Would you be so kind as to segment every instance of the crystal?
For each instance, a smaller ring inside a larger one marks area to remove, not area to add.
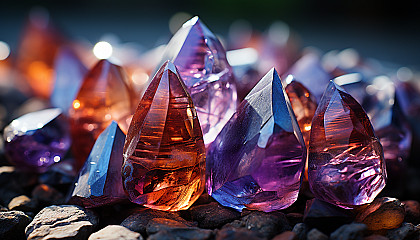
[[[61,49],[56,58],[54,63],[55,75],[55,81],[53,90],[51,96],[51,103],[54,107],[61,108],[66,115],[69,109],[72,105],[73,101],[76,97],[81,85],[83,79],[88,70],[85,66],[81,61],[69,47]]]
[[[38,172],[44,172],[53,164],[60,161],[70,146],[70,139],[61,109],[53,108],[30,113],[24,115],[12,121],[4,130],[5,148],[5,152],[11,162],[18,168],[25,171]]]
[[[350,207],[371,202],[384,187],[387,178],[382,147],[365,112],[358,102],[340,86],[331,80],[319,104],[312,122],[309,149],[309,167],[308,174],[310,187],[315,197],[327,202],[343,207]]]
[[[73,140],[72,151],[76,159],[76,165],[79,170],[82,167],[100,133],[114,120],[118,123],[124,133],[127,131],[134,110],[135,102],[135,94],[129,86],[125,75],[121,67],[113,64],[106,60],[100,60],[87,74],[84,79],[76,98],[73,102],[72,108],[69,111],[71,127],[71,133]]]
[[[216,139],[209,147],[207,152],[206,181],[208,193],[223,206],[231,207],[239,211],[245,208],[268,212],[288,207],[297,199],[301,180],[301,176],[306,158],[306,149],[303,138],[294,115],[287,96],[282,86],[281,81],[274,67],[259,82],[251,91],[240,105],[237,111],[225,126]]]
[[[139,104],[129,128],[124,148],[124,163],[122,169],[124,187],[131,201],[138,204],[142,204],[147,207],[160,210],[174,211],[187,209],[201,194],[204,189],[205,167],[205,149],[198,118],[191,98],[187,91],[179,73],[173,63],[166,61],[154,77]]]
[[[123,148],[125,140],[125,135],[121,130],[116,122],[112,121],[110,125],[100,134],[89,156],[80,172],[74,188],[70,202],[76,204],[89,208],[112,204],[118,202],[127,198],[123,188],[121,174],[121,168],[123,161]]]
[[[17,49],[19,50],[16,61],[18,70],[26,81],[26,84],[19,84],[19,87],[29,85],[29,89],[22,89],[25,91],[29,91],[38,97],[48,99],[52,91],[54,71],[53,66],[55,58],[59,48],[64,42],[64,41],[61,35],[49,20],[48,13],[42,12],[32,12],[24,30],[22,36],[20,43]]]
[[[330,75],[324,70],[322,66],[318,55],[314,53],[308,53],[303,56],[291,67],[286,75],[291,74],[303,84],[306,88],[310,89],[318,101],[320,99],[325,89],[328,84],[330,79]]]
[[[177,67],[194,103],[200,121],[204,139],[204,143],[207,145],[212,142],[236,109],[237,93],[232,69],[226,58],[226,52],[217,37],[200,21],[198,17],[194,17],[183,25],[173,37],[168,44],[162,60],[171,60]]]

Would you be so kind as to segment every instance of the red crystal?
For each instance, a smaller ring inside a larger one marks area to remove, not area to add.
[[[100,133],[114,120],[118,123],[124,133],[127,131],[133,112],[135,99],[135,95],[129,86],[125,75],[121,67],[113,64],[106,60],[101,60],[94,66],[86,76],[69,112],[71,125],[71,133],[73,140],[73,154],[75,155],[77,168],[82,167]]]
[[[387,178],[382,147],[365,112],[358,102],[340,86],[331,81],[326,90],[320,102],[312,122],[309,149],[309,167],[308,174],[310,187],[315,196],[320,199],[342,207],[348,207],[370,203],[384,187]]]
[[[204,189],[205,165],[205,150],[202,133],[195,109],[190,96],[174,65],[168,60],[159,70],[154,77],[140,102],[129,128],[124,148],[124,162],[122,171],[124,186],[131,201],[154,209],[174,211],[186,209],[200,196]]]

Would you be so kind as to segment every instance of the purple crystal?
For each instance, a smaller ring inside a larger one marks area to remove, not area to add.
[[[220,42],[196,16],[183,25],[173,37],[168,44],[162,61],[171,60],[176,66],[187,87],[197,111],[203,134],[205,144],[207,145],[212,142],[236,109],[237,103],[237,96],[232,69],[226,58],[226,53]]]
[[[313,193],[317,198],[342,207],[350,207],[371,202],[384,187],[387,179],[382,147],[374,132],[368,117],[359,103],[340,86],[331,81],[326,90],[319,104],[312,122],[309,147],[308,174],[310,187]]]
[[[11,162],[18,168],[25,171],[38,172],[45,172],[49,166],[60,161],[70,146],[70,138],[68,132],[68,128],[61,114],[62,112],[59,108],[38,111],[26,114],[14,120],[4,129],[5,147],[5,152]]]
[[[65,114],[67,113],[73,102],[79,90],[83,79],[88,70],[87,69],[74,53],[73,51],[68,48],[63,48],[59,53],[55,61],[55,82],[52,94],[51,95],[51,102],[52,106],[62,109]]]
[[[70,202],[89,208],[112,204],[127,198],[122,185],[121,169],[123,161],[123,148],[125,140],[125,135],[121,130],[116,122],[112,121],[110,125],[101,133],[95,143],[89,156],[79,174],[79,176],[74,188]]]
[[[293,65],[285,76],[289,75],[289,74],[293,75],[297,79],[307,88],[311,91],[318,100],[320,99],[326,87],[329,83],[331,76],[324,70],[322,66],[318,55],[314,53],[308,53],[303,56]]]
[[[206,179],[208,193],[222,205],[234,208],[240,211],[244,208],[259,210],[267,212],[285,208],[291,205],[297,198],[300,186],[301,176],[306,158],[306,148],[298,125],[286,94],[276,71],[272,68],[251,91],[214,141],[209,147],[207,157]]]

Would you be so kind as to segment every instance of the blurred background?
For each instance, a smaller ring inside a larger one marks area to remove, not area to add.
[[[170,21],[176,13],[182,12],[191,15],[199,15],[209,28],[216,33],[226,37],[233,25],[240,20],[249,26],[262,32],[266,31],[272,22],[280,20],[288,24],[292,30],[298,34],[301,46],[314,46],[323,51],[335,49],[355,48],[362,56],[409,67],[420,68],[419,58],[420,54],[420,17],[418,13],[420,9],[420,2],[415,0],[383,1],[377,0],[371,1],[359,0],[347,1],[324,0],[320,1],[308,0],[260,0],[228,1],[224,0],[202,1],[194,1],[190,0],[174,1],[165,0],[155,1],[122,0],[116,1],[107,0],[39,1],[28,0],[22,1],[2,0],[0,10],[0,40],[9,44],[12,52],[17,48],[19,37],[30,9],[37,6],[42,7],[49,11],[51,20],[72,39],[83,39],[93,44],[99,41],[105,35],[113,34],[118,37],[120,42],[133,42],[140,45],[143,49],[148,49],[168,41],[171,36]],[[180,23],[174,22],[172,28],[176,28]],[[181,14],[180,19],[186,18]]]

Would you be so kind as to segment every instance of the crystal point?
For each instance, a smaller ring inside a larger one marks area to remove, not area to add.
[[[36,172],[44,172],[53,164],[60,161],[70,147],[70,139],[67,127],[59,108],[43,110],[26,114],[14,120],[4,129],[5,147],[5,152],[12,163],[22,170]]]
[[[126,132],[133,113],[134,103],[134,93],[127,83],[126,76],[121,67],[113,64],[106,60],[101,60],[89,71],[84,80],[69,112],[71,125],[71,132],[73,140],[73,154],[75,155],[78,168],[82,167],[100,133],[114,120],[118,123],[124,133]]]
[[[233,71],[226,58],[226,52],[217,37],[202,23],[198,17],[194,17],[183,25],[180,30],[176,33],[168,44],[162,60],[171,60],[177,67],[195,105],[202,129],[205,145],[211,143],[234,112],[236,108],[237,95],[235,83],[233,75]]]
[[[88,158],[80,172],[74,188],[70,202],[78,204],[87,207],[97,207],[118,202],[127,198],[123,188],[122,180],[120,172],[123,161],[123,147],[125,140],[125,135],[121,130],[116,122],[112,121],[110,125],[100,134]]]
[[[81,85],[83,79],[88,70],[85,66],[70,48],[63,48],[58,54],[55,61],[55,81],[53,90],[51,96],[51,103],[54,107],[61,108],[65,114],[66,114],[72,105],[73,101],[76,97]]]
[[[122,169],[124,187],[131,201],[154,209],[172,211],[187,209],[200,195],[204,189],[205,148],[197,115],[190,96],[173,63],[166,61],[158,71],[144,94],[139,104],[129,128],[124,148],[124,163]]]
[[[387,178],[382,147],[378,139],[375,135],[371,124],[367,115],[359,103],[340,86],[331,81],[324,93],[313,118],[310,137],[309,154],[309,168],[308,172],[310,188],[317,198],[342,207],[350,207],[371,202],[384,187]]]
[[[300,186],[301,176],[306,158],[306,148],[300,131],[286,94],[276,71],[272,68],[251,91],[240,105],[237,111],[225,126],[215,140],[209,147],[207,154],[207,192],[222,205],[234,208],[240,211],[245,208],[268,212],[286,208],[296,201]]]

